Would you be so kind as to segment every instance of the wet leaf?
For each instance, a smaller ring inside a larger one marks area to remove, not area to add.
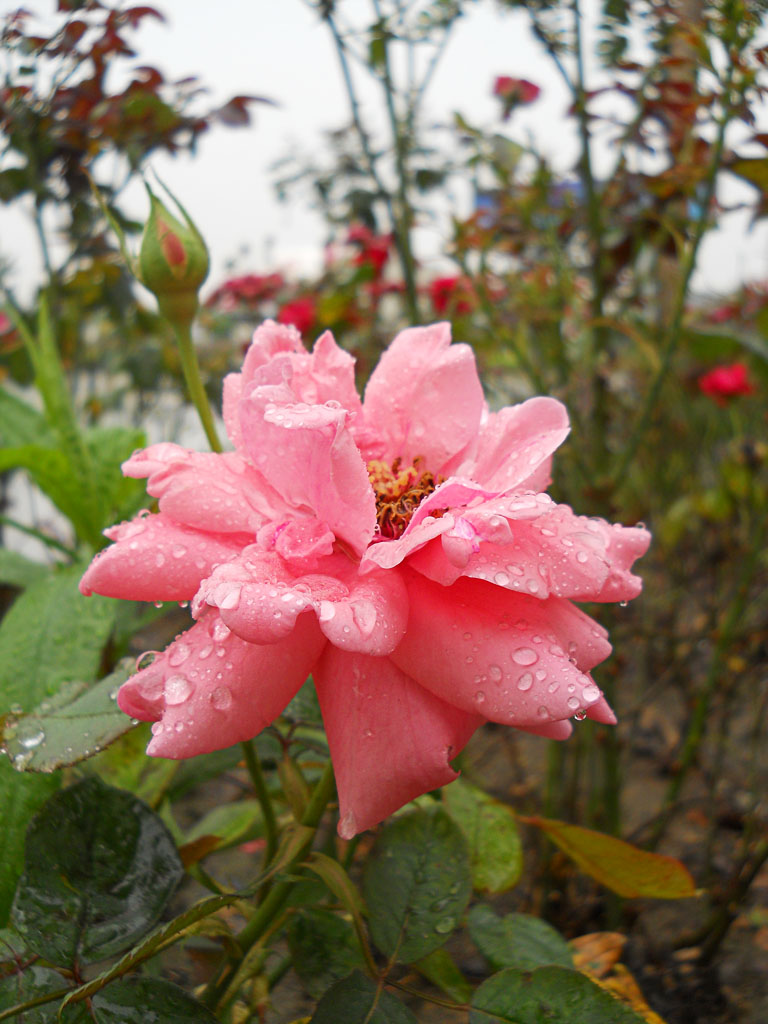
[[[523,867],[522,848],[516,818],[512,809],[489,796],[479,789],[459,779],[443,790],[443,804],[450,815],[459,826],[468,841],[473,885],[475,889],[492,893],[502,893],[513,887],[519,880]]]
[[[12,913],[13,923],[30,948],[53,963],[69,966],[77,961],[92,962],[112,956],[131,945],[155,924],[182,877],[183,870],[175,845],[164,824],[148,807],[132,795],[109,787],[91,777],[54,796],[34,818],[27,833],[24,871],[19,882]]]
[[[151,978],[137,978],[114,982],[90,998],[90,1006],[84,1002],[72,1003],[65,1007],[61,1015],[62,1024],[121,1024],[216,1024],[218,1019],[208,1009],[177,986],[162,980]]]
[[[22,1003],[38,997],[66,990],[68,986],[66,979],[55,970],[35,965],[0,979],[0,1012]],[[16,1015],[12,1019],[19,1024],[50,1024],[55,1018],[54,1002],[49,1002]]]
[[[7,923],[14,894],[24,861],[24,843],[26,830],[31,818],[61,785],[59,775],[45,776],[28,775],[14,771],[7,759],[0,756],[0,926]]]
[[[86,598],[79,593],[78,583],[85,566],[75,565],[50,573],[18,597],[0,624],[0,691],[8,707],[17,703],[22,711],[30,711],[47,697],[56,693],[63,682],[74,679],[91,680],[97,674],[103,646],[113,627],[116,601],[98,596]]]
[[[470,912],[468,919],[468,929],[474,943],[495,969],[514,968],[521,970],[530,970],[546,965],[573,966],[573,958],[566,941],[549,923],[532,916],[513,912],[500,919],[487,905],[476,905]]]
[[[74,764],[98,752],[134,726],[132,720],[119,709],[114,699],[118,688],[135,670],[134,659],[124,659],[112,674],[92,686],[84,683],[68,683],[55,695],[30,714],[11,720],[3,729],[3,743],[15,768],[29,771],[48,772],[60,767]]]
[[[542,1024],[549,1021],[559,1024],[641,1024],[642,1018],[626,1007],[597,984],[579,972],[565,967],[547,966],[531,972],[507,969],[494,975],[480,986],[473,997],[468,1024]]]
[[[330,910],[309,908],[299,912],[293,917],[288,933],[288,941],[292,965],[311,996],[318,998],[336,981],[346,976],[355,968],[364,966],[364,961],[351,923]]]
[[[336,984],[324,994],[309,1024],[417,1024],[416,1017],[393,996],[377,986],[375,982],[359,972],[355,972]]]
[[[540,829],[587,874],[624,898],[637,898],[680,899],[696,896],[695,884],[687,868],[678,859],[642,850],[622,840],[585,828],[549,819],[530,817],[521,820]]]
[[[423,976],[452,999],[460,1003],[468,1003],[471,998],[473,989],[445,948],[439,948],[418,961],[413,965]]]
[[[422,958],[443,944],[458,924],[471,893],[471,880],[466,840],[458,827],[441,808],[421,810],[397,818],[380,832],[370,855],[363,878],[363,892],[369,912],[370,930],[374,942],[383,953],[406,963]]]
[[[19,553],[6,548],[0,548],[0,583],[23,589],[47,576],[51,570],[41,563],[28,559]]]

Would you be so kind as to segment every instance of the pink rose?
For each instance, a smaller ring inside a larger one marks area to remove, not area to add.
[[[615,717],[589,673],[611,650],[605,631],[572,602],[621,601],[636,597],[642,584],[629,567],[648,548],[649,533],[575,514],[546,495],[552,454],[570,430],[564,406],[550,398],[535,398],[497,412],[488,411],[469,345],[451,343],[448,323],[403,330],[372,372],[362,403],[354,387],[354,361],[326,331],[308,354],[296,329],[268,321],[256,331],[241,372],[225,379],[223,415],[234,452],[201,454],[164,442],[135,453],[123,466],[126,475],[145,479],[160,508],[107,531],[114,543],[95,558],[81,582],[82,592],[149,601],[191,601],[196,623],[120,689],[118,701],[125,713],[154,722],[149,754],[182,759],[251,738],[279,715],[311,672],[317,689],[336,775],[343,838],[372,826],[416,796],[456,778],[449,762],[487,719],[555,739],[568,737],[573,715],[613,724]]]

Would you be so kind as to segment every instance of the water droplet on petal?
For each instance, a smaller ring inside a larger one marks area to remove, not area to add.
[[[212,634],[214,640],[221,642],[229,637],[231,631],[221,619],[217,619],[213,627]]]
[[[178,667],[187,660],[191,652],[191,650],[188,644],[181,642],[174,645],[170,651],[168,657],[168,664],[173,667]]]
[[[509,583],[509,577],[507,573],[503,572],[497,572],[494,577],[494,580],[497,585],[504,587]]]
[[[209,697],[211,705],[217,710],[223,711],[228,709],[232,705],[233,701],[232,693],[228,687],[224,686],[219,686],[212,691]]]
[[[318,620],[321,622],[327,622],[333,619],[336,614],[336,610],[335,605],[330,601],[324,600],[320,602],[318,614]]]
[[[538,660],[538,656],[534,650],[528,647],[521,647],[514,651],[511,656],[513,661],[517,664],[523,666],[533,665]]]
[[[575,696],[572,696],[567,699],[567,705],[571,710],[575,710],[579,709],[581,702],[579,698]]]
[[[179,705],[185,702],[189,697],[192,691],[191,686],[187,678],[181,675],[171,675],[165,682],[165,700],[167,705]]]
[[[485,702],[486,696],[483,691],[477,691],[474,697],[476,704],[482,704]]]
[[[149,667],[155,660],[159,656],[160,652],[152,650],[153,651],[146,651],[137,657],[135,665],[137,672]]]
[[[488,673],[491,680],[495,682],[500,682],[503,677],[503,672],[500,666],[495,664],[491,664],[488,668]]]
[[[526,672],[519,677],[518,684],[518,689],[522,691],[527,691],[533,686],[533,674],[530,672]]]
[[[586,703],[591,704],[597,701],[601,697],[601,692],[597,685],[590,683],[583,688],[582,695],[583,699]]]
[[[574,719],[578,721],[583,721],[587,716],[586,710],[581,709],[574,714]]]

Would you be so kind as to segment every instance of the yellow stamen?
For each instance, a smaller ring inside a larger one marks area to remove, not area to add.
[[[391,540],[401,536],[418,506],[444,479],[420,468],[424,458],[417,456],[409,466],[403,467],[401,458],[396,458],[391,464],[378,460],[372,460],[367,465],[369,479],[376,495],[377,521],[381,536]],[[433,515],[439,517],[444,510],[434,510]]]

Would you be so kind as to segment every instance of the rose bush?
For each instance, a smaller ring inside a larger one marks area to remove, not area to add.
[[[611,650],[605,630],[574,605],[573,601],[625,601],[638,595],[642,583],[629,569],[650,543],[648,532],[577,515],[548,496],[551,456],[570,430],[565,408],[553,398],[535,398],[493,413],[487,409],[470,346],[451,343],[449,324],[403,330],[383,355],[360,400],[354,385],[354,361],[326,331],[307,353],[295,328],[268,321],[256,331],[241,371],[224,380],[223,417],[235,451],[203,454],[165,442],[137,452],[122,466],[126,476],[144,478],[160,509],[107,530],[113,544],[96,557],[81,582],[82,593],[150,601],[191,601],[196,623],[121,688],[118,701],[125,713],[154,722],[149,754],[180,759],[250,739],[279,715],[311,672],[318,694],[337,780],[342,837],[374,825],[410,799],[456,778],[449,762],[487,719],[551,738],[567,738],[574,715],[612,724],[616,719],[589,673]]]

